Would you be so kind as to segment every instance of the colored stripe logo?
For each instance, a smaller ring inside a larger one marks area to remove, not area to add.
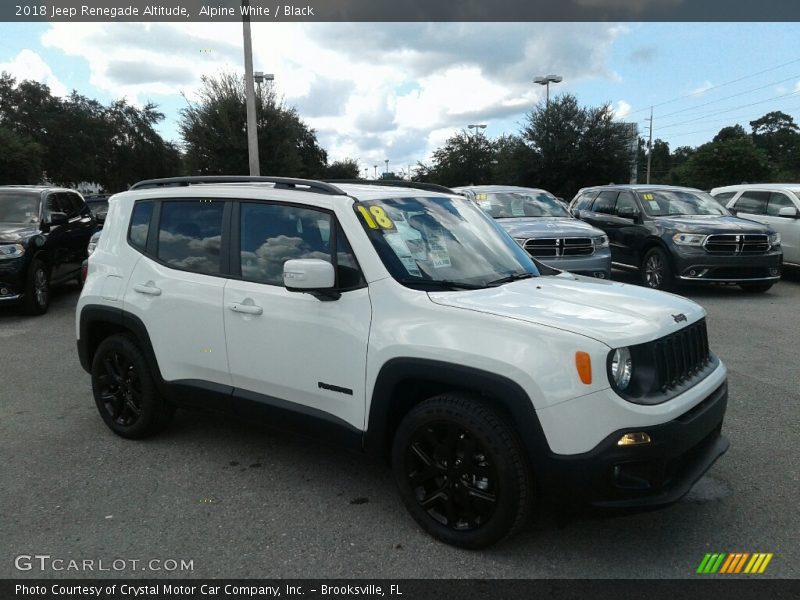
[[[759,574],[764,573],[773,556],[773,553],[745,553],[707,553],[696,570],[697,574]]]

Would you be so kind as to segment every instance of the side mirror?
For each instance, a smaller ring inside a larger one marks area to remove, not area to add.
[[[285,288],[290,291],[311,293],[321,299],[335,300],[339,298],[340,294],[334,290],[335,280],[335,273],[333,265],[325,260],[317,259],[293,259],[285,262],[283,269],[283,279]]]
[[[779,209],[778,216],[782,217],[793,218],[800,218],[800,215],[795,207],[784,207]]]
[[[66,214],[62,212],[51,212],[49,216],[48,224],[52,226],[56,226],[61,225],[68,223],[68,218]]]
[[[635,221],[638,219],[639,213],[637,210],[632,207],[621,207],[617,212],[617,216],[620,218],[629,219]]]

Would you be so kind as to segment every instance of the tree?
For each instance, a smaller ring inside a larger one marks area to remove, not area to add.
[[[706,143],[697,148],[685,163],[673,172],[677,184],[690,186],[708,190],[714,187],[747,181],[762,181],[769,177],[770,167],[767,154],[756,146],[750,138],[735,138],[719,141]]]
[[[492,181],[508,185],[530,186],[538,187],[538,176],[535,152],[518,135],[503,135],[494,142],[494,159],[492,163]]]
[[[748,137],[748,135],[742,126],[738,124],[722,128],[714,138],[712,141],[717,142],[725,141],[735,139],[743,139]]]
[[[763,150],[767,155],[772,168],[771,176],[773,180],[793,181],[800,178],[800,138],[800,130],[792,117],[780,111],[773,111],[756,120],[750,122],[753,141],[757,147]]]
[[[328,179],[358,179],[360,175],[360,169],[357,161],[350,158],[339,161],[335,161],[325,168],[325,177]]]
[[[194,174],[247,174],[249,169],[246,122],[245,84],[243,76],[227,73],[216,78],[204,77],[198,100],[182,110],[179,128],[185,144],[188,171]],[[315,132],[302,121],[294,108],[287,108],[278,97],[272,83],[257,87],[256,102],[258,143],[261,173],[310,178],[322,176],[326,168],[327,154],[318,144]]]
[[[524,138],[531,146],[535,154],[540,185],[558,196],[571,197],[581,187],[616,181],[629,181],[634,154],[631,149],[631,134],[628,125],[613,121],[614,114],[609,104],[596,108],[579,106],[576,96],[567,94],[555,98],[548,104],[539,104],[530,114],[522,133]]]
[[[669,144],[661,139],[657,139],[653,141],[650,162],[650,183],[657,184],[668,183],[672,164],[672,157],[670,153]],[[637,161],[638,175],[639,182],[646,182],[647,174],[647,162],[646,144],[645,140],[640,137],[638,147],[638,157]]]
[[[430,167],[419,163],[415,180],[437,183],[449,186],[455,186],[490,183],[492,174],[492,162],[494,158],[494,145],[482,132],[472,134],[463,130],[447,140],[444,146],[434,151],[432,157],[433,163]]]
[[[0,124],[0,185],[13,184],[34,184],[40,181],[42,169],[42,158],[45,151],[40,145]]]

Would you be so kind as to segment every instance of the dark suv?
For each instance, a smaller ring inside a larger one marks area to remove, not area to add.
[[[96,222],[80,193],[68,189],[38,186],[0,186],[0,304],[21,302],[28,314],[44,314],[49,306],[51,285],[72,280],[81,282],[81,264],[87,253],[88,242],[96,227]]]
[[[705,192],[689,188],[654,185],[609,185],[582,189],[571,202],[570,209],[574,215],[604,231],[609,237],[613,264],[618,267],[639,269],[644,285],[657,289],[669,289],[674,283],[714,283],[737,284],[749,292],[765,292],[780,278],[782,257],[779,235],[764,225],[735,217]]]

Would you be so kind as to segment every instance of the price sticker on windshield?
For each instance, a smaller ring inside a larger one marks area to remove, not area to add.
[[[381,206],[370,206],[368,210],[364,205],[360,205],[356,208],[369,228],[375,230],[379,229],[386,230],[395,230],[395,224]]]
[[[646,200],[650,201],[654,200],[654,197],[652,193],[646,193],[642,195],[645,201]]]

